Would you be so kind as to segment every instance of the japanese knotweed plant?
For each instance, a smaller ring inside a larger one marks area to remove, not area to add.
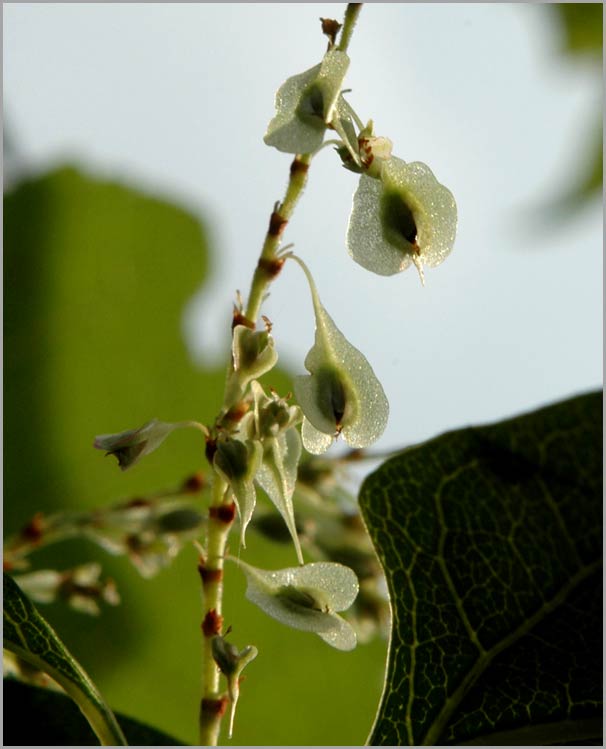
[[[339,495],[336,469],[349,459],[318,458],[340,439],[352,448],[351,457],[379,440],[387,424],[389,407],[385,392],[366,357],[346,339],[322,303],[308,264],[282,244],[283,234],[305,187],[313,158],[328,144],[334,145],[338,164],[359,176],[345,243],[353,260],[378,275],[393,275],[413,264],[424,282],[423,268],[438,266],[453,249],[457,219],[455,200],[425,164],[394,158],[390,139],[374,135],[373,120],[362,121],[343,95],[349,62],[348,49],[361,4],[348,4],[342,24],[322,18],[322,32],[329,38],[327,51],[316,65],[287,79],[276,94],[276,111],[264,137],[265,144],[293,156],[285,197],[274,208],[246,298],[239,297],[234,309],[230,352],[223,402],[212,425],[192,421],[168,423],[155,419],[138,428],[96,438],[94,446],[117,458],[121,470],[128,470],[157,448],[177,428],[194,427],[203,434],[209,473],[203,481],[195,476],[178,489],[92,513],[69,513],[32,520],[31,533],[9,540],[5,554],[16,569],[28,554],[33,532],[49,541],[82,533],[112,552],[127,554],[144,575],[151,575],[168,562],[186,542],[196,541],[199,551],[198,569],[203,589],[202,652],[203,689],[199,713],[200,745],[217,745],[222,719],[229,705],[231,736],[242,671],[258,654],[253,642],[237,648],[223,628],[223,570],[226,559],[236,563],[248,579],[247,597],[270,616],[288,626],[318,635],[327,645],[347,652],[385,626],[387,603],[381,592],[381,573],[363,529],[352,521],[352,510]],[[258,380],[277,365],[278,349],[269,320],[260,313],[267,291],[289,261],[300,266],[308,282],[315,321],[315,340],[294,382],[294,396],[266,390]],[[119,598],[111,582],[101,582],[99,567],[88,567],[61,574],[44,571],[20,575],[16,580],[33,599],[42,602],[62,597],[82,610],[97,610],[99,601],[114,604]],[[279,535],[274,517],[257,507],[257,489],[263,489],[275,507],[294,546],[293,567],[264,571],[228,554],[228,540],[238,520],[237,544],[245,549],[250,524],[271,536]],[[190,495],[204,488],[210,496],[207,509],[194,508]],[[305,248],[313,266],[313,248]],[[315,560],[306,563],[304,550]]]

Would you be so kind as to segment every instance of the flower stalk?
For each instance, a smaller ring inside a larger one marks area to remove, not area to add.
[[[222,634],[222,622],[223,564],[233,513],[228,523],[230,506],[235,512],[232,494],[225,478],[215,469],[213,473],[213,489],[204,554],[199,567],[203,586],[205,615],[202,626],[204,637],[202,656],[203,692],[200,711],[200,745],[215,746],[218,742],[221,720],[226,708],[225,696],[220,694],[219,687],[220,672],[214,659],[212,645],[213,637]],[[262,302],[272,281],[279,275],[286,258],[280,256],[280,247],[283,233],[295,209],[307,183],[309,169],[314,153],[295,154],[290,167],[289,179],[283,200],[275,205],[252,280],[246,306],[238,322],[254,330],[259,316]],[[349,45],[354,27],[361,8],[361,3],[347,4],[338,50],[345,52]],[[225,414],[232,404],[224,403],[220,413]],[[228,381],[233,371],[233,363],[228,369]],[[221,427],[221,417],[217,423]]]
[[[212,643],[213,637],[221,634],[222,626],[223,568],[226,543],[235,513],[235,506],[228,501],[227,483],[215,470],[213,478],[212,500],[210,506],[206,548],[198,567],[202,581],[205,615],[202,624],[203,641],[202,656],[202,669],[203,691],[200,709],[200,746],[216,746],[218,742],[221,720],[225,708],[220,709],[221,697],[219,690],[219,680],[220,674],[213,657]]]

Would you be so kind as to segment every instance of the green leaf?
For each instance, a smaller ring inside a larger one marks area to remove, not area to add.
[[[32,665],[48,674],[63,687],[79,706],[102,745],[126,745],[126,740],[113,714],[89,677],[65,647],[54,631],[10,576],[4,573],[4,605],[3,610],[4,648],[23,658]]]
[[[578,121],[575,142],[579,144],[572,153],[573,158],[570,178],[559,196],[545,207],[545,217],[550,223],[563,221],[568,219],[588,202],[594,200],[602,194],[603,175],[603,159],[602,114],[601,109]],[[603,3],[553,3],[544,5],[545,12],[554,19],[561,38],[560,47],[568,62],[587,61],[595,66],[595,91],[596,101],[601,101],[602,78],[600,76],[603,42]]]
[[[563,37],[563,45],[567,53],[571,55],[591,53],[596,55],[596,60],[601,53],[603,42],[603,3],[556,3],[549,6],[549,12],[556,13]]]
[[[96,744],[96,736],[72,700],[62,693],[22,683],[13,679],[5,679],[3,683],[3,705],[4,709],[3,734],[5,745],[38,746],[87,746]],[[175,738],[126,716],[115,713],[129,744],[133,746],[175,746],[184,744]]]
[[[385,691],[369,743],[373,745],[490,744],[538,744],[591,739],[601,735],[602,695],[602,393],[592,393],[492,426],[451,432],[390,459],[364,482],[360,497],[361,508],[387,576],[394,613]]]

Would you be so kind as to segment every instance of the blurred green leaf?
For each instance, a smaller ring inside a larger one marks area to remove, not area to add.
[[[582,53],[595,53],[601,55],[603,40],[603,3],[555,3],[549,5],[550,11],[557,15],[563,32],[565,48],[568,53],[575,55]]]
[[[567,219],[587,202],[601,195],[603,180],[603,159],[602,112],[596,112],[593,121],[589,118],[589,128],[585,121],[578,124],[576,153],[572,153],[578,168],[560,195],[545,210],[548,221]],[[547,12],[555,19],[562,38],[561,49],[566,55],[573,59],[584,57],[595,63],[595,76],[596,86],[602,87],[599,64],[602,59],[603,35],[603,3],[553,3],[544,5]]]
[[[206,242],[200,221],[185,210],[143,192],[78,172],[72,168],[64,168],[21,182],[4,197],[4,281],[5,533],[21,528],[35,512],[93,508],[175,486],[204,465],[202,439],[195,433],[173,434],[164,447],[125,474],[92,446],[95,435],[131,428],[152,418],[212,420],[223,392],[224,368],[197,372],[189,359],[181,336],[183,309],[190,296],[200,287],[208,267]],[[171,614],[159,615],[159,601],[189,595],[195,603],[200,592],[193,559],[191,580],[177,596],[167,577],[146,584],[123,562],[104,557],[104,571],[117,580],[124,605],[105,613],[101,618],[84,618],[57,604],[45,608],[45,615],[77,658],[96,678],[114,705],[133,707],[132,713],[147,720],[157,715],[159,725],[169,731],[179,709],[196,711],[200,676],[194,669],[183,680],[192,693],[191,707],[178,700],[174,706],[159,689],[149,691],[136,663],[154,664],[161,683],[180,659],[169,645],[160,657],[156,653]],[[74,541],[39,551],[34,559],[35,566],[62,570],[100,557],[90,542]],[[182,638],[181,645],[196,654],[199,644],[194,626],[189,639]],[[225,334],[227,347],[231,311],[227,300]]]
[[[39,746],[88,746],[97,744],[95,735],[72,700],[60,693],[46,689],[25,684],[12,679],[5,679],[3,685],[3,701],[4,713],[3,738],[6,745]],[[116,712],[116,716],[130,746],[174,746],[182,744],[174,738]]]
[[[76,702],[100,741],[102,745],[126,745],[126,740],[114,716],[90,678],[65,647],[54,631],[11,577],[4,573],[3,596],[3,620],[4,648],[23,658],[32,665],[50,675]]]
[[[602,393],[592,393],[492,426],[451,432],[390,459],[366,480],[359,495],[362,509],[388,579],[394,617],[385,693],[370,741],[371,745],[456,744],[541,744],[596,739],[602,732]]]

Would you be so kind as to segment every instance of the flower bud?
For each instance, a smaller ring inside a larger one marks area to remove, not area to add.
[[[358,593],[358,581],[352,570],[339,564],[325,562],[313,563],[298,567],[272,571],[266,571],[251,566],[237,559],[233,559],[245,573],[248,583],[246,597],[273,618],[293,628],[317,633],[326,643],[340,650],[352,650],[356,644],[355,632],[349,624],[335,612],[350,608]]]
[[[278,90],[275,102],[276,114],[269,124],[264,140],[267,145],[272,146],[283,152],[298,154],[314,152],[322,143],[327,125],[333,120],[338,99],[349,64],[349,59],[346,53],[338,50],[330,50],[324,57],[322,63],[298,75],[289,78]]]
[[[379,179],[363,174],[353,200],[353,206],[347,233],[347,248],[354,260],[367,269],[380,275],[392,275],[402,271],[414,263],[424,284],[423,265],[434,267],[440,264],[452,250],[457,227],[457,207],[451,192],[437,181],[430,168],[420,162],[407,163],[393,156],[382,164]]]
[[[232,491],[240,518],[242,547],[245,547],[245,532],[253,513],[256,503],[256,493],[254,485],[254,479],[261,461],[263,450],[261,443],[255,440],[248,440],[244,442],[237,439],[227,438],[218,441],[213,461],[215,468],[228,483]]]
[[[228,738],[232,738],[235,712],[239,696],[239,690],[240,676],[245,666],[258,656],[258,649],[253,646],[247,646],[240,651],[232,644],[227,642],[221,635],[215,635],[212,639],[211,646],[214,660],[221,671],[227,679],[228,693],[231,704]]]
[[[234,371],[239,380],[241,386],[245,387],[250,381],[259,377],[272,369],[278,360],[278,356],[275,350],[273,338],[267,330],[254,331],[243,325],[237,325],[233,330],[232,347]]]

